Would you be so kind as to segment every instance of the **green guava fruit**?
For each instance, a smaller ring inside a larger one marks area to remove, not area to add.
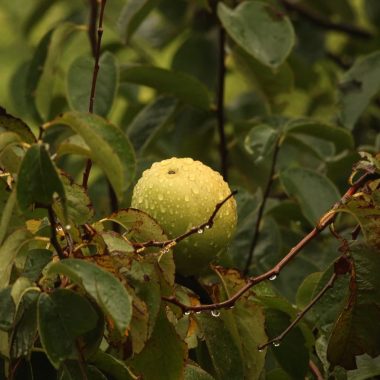
[[[152,216],[161,225],[168,237],[174,238],[203,223],[207,222],[215,209],[216,205],[226,198],[232,192],[220,174],[202,163],[189,158],[171,158],[153,164],[150,169],[145,170],[134,188],[132,199],[132,207],[142,210]],[[235,201],[232,197],[220,208],[214,219],[213,225],[209,228],[201,230],[180,242],[174,247],[174,258],[177,272],[183,275],[200,274],[230,242],[236,227],[237,217]]]

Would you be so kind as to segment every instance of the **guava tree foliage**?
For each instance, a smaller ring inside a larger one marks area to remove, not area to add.
[[[380,376],[380,177],[379,136],[380,44],[379,40],[380,6],[379,0],[259,0],[144,0],[32,1],[0,1],[0,171],[0,379],[12,379],[279,380],[296,379],[371,379]],[[210,215],[200,224],[171,238],[148,213],[130,207],[133,188],[143,171],[154,162],[173,157],[192,157],[221,172],[234,193],[210,206]],[[181,241],[212,227],[214,219],[230,196],[236,197],[239,223],[232,243],[218,252],[210,266],[189,277],[177,273],[173,255]]]

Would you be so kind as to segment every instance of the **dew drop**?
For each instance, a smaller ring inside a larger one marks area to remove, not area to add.
[[[192,190],[194,194],[199,194],[199,190],[198,187],[193,187]]]
[[[258,348],[259,353],[260,352],[264,352],[264,349],[262,348]]]
[[[205,229],[210,229],[211,227],[208,223],[205,227]]]
[[[278,275],[273,274],[275,275],[270,276],[269,279],[271,281],[272,281],[276,280],[277,276]]]
[[[196,311],[197,316],[198,315],[202,313],[201,311]]]
[[[199,234],[203,234],[204,230],[201,228],[199,228],[197,232]]]
[[[187,195],[185,195],[185,201],[188,202],[189,202],[189,196]]]
[[[70,230],[71,229],[71,225],[67,224],[65,227],[66,230]]]
[[[138,202],[139,204],[143,203],[143,198],[141,197],[138,198]]]
[[[281,343],[279,342],[281,341],[275,340],[275,342],[274,340],[272,344],[274,345],[272,346],[279,347]]]
[[[189,311],[185,311],[184,314],[186,316],[188,316],[192,313]]]
[[[220,315],[220,311],[218,310],[212,310],[211,313],[212,316],[215,317],[219,317]]]
[[[159,194],[158,196],[158,200],[162,201],[164,198],[162,194]]]

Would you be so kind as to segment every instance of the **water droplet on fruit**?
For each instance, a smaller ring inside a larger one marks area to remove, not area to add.
[[[271,281],[272,281],[276,280],[277,276],[275,273],[274,275],[270,276],[269,279]]]
[[[143,203],[143,198],[141,197],[138,198],[138,202],[139,204]]]
[[[274,340],[272,344],[274,345],[272,346],[279,347],[281,343],[279,342],[281,341],[275,340],[275,342]]]
[[[220,315],[220,311],[218,310],[212,310],[211,313],[212,316],[215,317],[219,317]]]
[[[187,195],[185,195],[185,201],[188,202],[189,202],[189,196]]]
[[[164,198],[162,194],[159,194],[158,197],[158,198],[161,202]]]

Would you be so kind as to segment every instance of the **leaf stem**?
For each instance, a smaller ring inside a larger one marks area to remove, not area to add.
[[[57,224],[55,218],[54,212],[52,206],[48,206],[47,209],[48,213],[48,217],[50,225],[50,240],[58,255],[58,256],[61,260],[65,259],[65,255],[57,239],[57,233],[56,228],[57,230]]]

